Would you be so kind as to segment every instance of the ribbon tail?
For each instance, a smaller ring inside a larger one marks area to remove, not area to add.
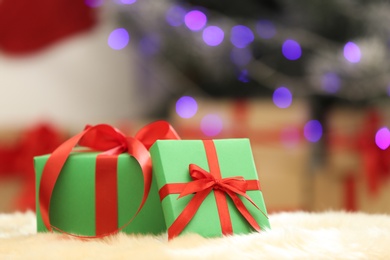
[[[40,183],[39,192],[39,196],[40,210],[43,222],[46,227],[49,231],[53,231],[50,222],[50,203],[55,184],[59,176],[63,166],[72,150],[77,144],[79,141],[89,129],[87,129],[82,132],[74,136],[66,141],[55,150],[48,159],[43,170]]]
[[[152,164],[149,152],[141,142],[134,138],[128,138],[129,148],[129,153],[136,159],[140,166],[144,183],[144,191],[142,199],[140,204],[137,210],[131,219],[124,225],[117,229],[117,233],[123,229],[132,222],[139,213],[144,205],[148,197],[150,191],[152,180]]]
[[[227,192],[227,193],[232,200],[238,210],[241,214],[247,221],[251,226],[253,229],[259,232],[261,229],[258,223],[257,222],[250,213],[244,204],[241,200],[235,193],[231,192]],[[260,210],[264,216],[268,217]]]
[[[196,193],[181,213],[175,220],[172,224],[168,229],[168,239],[170,240],[179,235],[183,230],[186,226],[192,219],[204,200],[208,195],[211,192],[212,188],[209,188],[209,189]]]

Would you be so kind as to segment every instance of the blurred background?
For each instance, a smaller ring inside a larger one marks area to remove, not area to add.
[[[109,123],[132,135],[146,123],[159,119],[169,120],[183,139],[220,138],[250,138],[255,161],[264,196],[269,212],[301,210],[313,211],[338,210],[390,213],[390,69],[390,2],[382,0],[331,0],[327,1],[249,0],[234,1],[202,0],[71,0],[0,0],[0,212],[35,209],[35,188],[33,156],[49,153],[69,137],[83,129],[86,124]]]

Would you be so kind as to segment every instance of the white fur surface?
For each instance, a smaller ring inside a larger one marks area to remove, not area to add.
[[[271,214],[270,219],[272,230],[246,235],[235,235],[230,237],[207,239],[195,234],[182,236],[168,242],[165,235],[157,236],[141,236],[120,234],[99,240],[92,240],[84,241],[57,234],[36,234],[35,227],[35,214],[29,213],[0,214],[0,259],[7,259],[232,259],[236,260],[245,259],[390,259],[390,216],[384,215],[372,215],[361,213],[329,212],[319,213],[307,213],[303,212]]]

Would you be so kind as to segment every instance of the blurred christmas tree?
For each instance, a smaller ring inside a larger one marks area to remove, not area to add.
[[[390,2],[381,0],[367,1],[338,0],[322,1],[318,0],[308,1],[299,0],[295,1],[279,0],[256,1],[252,0],[239,1],[195,0],[184,1],[120,0],[119,4],[120,22],[132,35],[132,42],[137,45],[141,59],[148,69],[144,77],[147,81],[152,77],[157,78],[154,84],[166,84],[171,93],[179,94],[191,87],[215,97],[251,97],[270,96],[277,87],[284,86],[290,90],[294,96],[312,98],[320,103],[324,100],[340,100],[351,103],[366,103],[381,98],[387,99],[390,94],[390,54],[389,50],[390,30]],[[153,82],[144,82],[143,86],[153,88]]]

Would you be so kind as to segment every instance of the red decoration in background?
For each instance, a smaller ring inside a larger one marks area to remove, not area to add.
[[[91,28],[96,23],[96,19],[94,10],[87,6],[83,0],[43,0],[37,1],[15,0],[0,0],[0,49],[5,52],[13,54],[25,54],[37,51],[63,38],[71,35]]]
[[[33,162],[33,157],[36,156],[46,154],[52,152],[56,147],[62,143],[65,138],[57,129],[48,124],[40,124],[23,132],[21,137],[15,144],[2,147],[0,147],[0,175],[11,178],[20,178],[22,182],[22,192],[16,199],[13,204],[15,210],[23,211],[28,210],[35,210],[35,174]]]
[[[366,182],[368,192],[370,196],[375,196],[378,194],[380,187],[380,183],[390,176],[390,149],[382,150],[379,148],[375,142],[375,135],[380,126],[381,119],[378,112],[374,109],[371,109],[366,116],[363,128],[355,135],[349,136],[341,135],[337,133],[331,132],[328,145],[330,149],[346,149],[350,152],[355,152],[359,153],[361,159],[364,177]],[[351,170],[344,179],[344,208],[350,211],[354,211],[358,210],[356,185],[357,173]]]
[[[367,182],[367,186],[368,190],[371,195],[377,195],[379,191],[380,185],[383,180],[389,177],[390,173],[390,149],[382,150],[379,148],[375,142],[375,137],[376,133],[381,126],[380,124],[381,120],[379,113],[375,110],[370,110],[365,122],[362,132],[358,137],[358,143],[357,145],[360,152],[363,163],[365,177]]]

